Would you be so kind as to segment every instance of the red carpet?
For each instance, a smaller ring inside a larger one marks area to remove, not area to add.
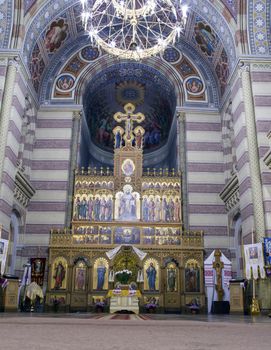
[[[128,320],[130,319],[130,315],[128,314],[116,314],[112,316],[111,319],[118,320]]]

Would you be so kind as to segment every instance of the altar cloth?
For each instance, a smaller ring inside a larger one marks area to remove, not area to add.
[[[108,298],[114,296],[123,296],[121,297],[128,296],[133,296],[140,297],[142,296],[140,291],[138,290],[120,290],[117,289],[113,290],[109,290],[106,296]]]

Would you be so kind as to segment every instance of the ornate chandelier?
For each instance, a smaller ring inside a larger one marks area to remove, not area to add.
[[[170,44],[174,44],[179,37],[185,26],[187,15],[187,6],[182,4],[182,0],[81,0],[82,8],[82,20],[85,30],[88,31],[91,43],[99,46],[107,52],[120,58],[140,60],[157,54],[165,49]]]

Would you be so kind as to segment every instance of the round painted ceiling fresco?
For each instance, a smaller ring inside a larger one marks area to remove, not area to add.
[[[140,63],[129,63],[127,62],[110,67],[94,77],[89,83],[87,87],[83,102],[85,114],[91,137],[91,141],[97,146],[107,151],[113,152],[113,135],[112,131],[117,124],[113,117],[116,112],[123,111],[123,106],[129,102],[133,103],[136,107],[136,112],[141,112],[145,114],[145,121],[141,124],[145,130],[144,141],[144,151],[149,152],[153,151],[164,145],[167,141],[176,105],[176,100],[174,88],[168,80],[159,71]]]

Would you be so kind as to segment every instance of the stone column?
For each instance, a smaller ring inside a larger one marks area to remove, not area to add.
[[[9,60],[7,70],[6,77],[3,94],[2,101],[0,116],[0,184],[1,186],[4,165],[5,155],[5,151],[7,139],[9,123],[10,119],[13,97],[14,88],[16,76],[18,65],[18,58],[14,58]]]
[[[255,117],[255,112],[253,100],[253,95],[251,83],[250,68],[249,64],[241,62],[240,68],[241,82],[242,80],[243,96],[245,113],[246,127],[248,147],[248,153],[250,172],[254,217],[256,236],[255,238],[258,243],[261,238],[265,236],[265,224],[264,213],[263,196],[261,178],[258,149],[257,134],[256,124]]]
[[[187,179],[186,156],[186,139],[185,134],[186,136],[185,127],[185,113],[180,111],[177,115],[177,122],[178,124],[177,128],[178,132],[177,138],[178,138],[177,144],[178,146],[178,150],[177,154],[179,159],[178,158],[179,169],[181,172],[181,178],[182,198],[182,217],[183,225],[184,229],[188,230],[189,226],[188,219],[187,205],[188,207]]]
[[[69,180],[68,196],[68,200],[65,224],[66,227],[69,227],[71,223],[72,213],[73,194],[74,180],[74,173],[77,166],[78,146],[80,132],[81,128],[81,124],[82,112],[80,111],[74,111],[73,113],[72,134],[71,142],[70,157]]]

